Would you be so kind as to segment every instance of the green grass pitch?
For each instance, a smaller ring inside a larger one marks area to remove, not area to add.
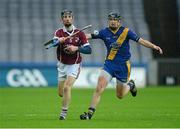
[[[164,87],[150,88],[138,89],[138,96],[134,98],[130,94],[121,100],[115,97],[115,89],[106,89],[97,108],[97,110],[92,120],[82,121],[79,119],[79,115],[85,111],[87,111],[92,95],[94,89],[72,89],[72,99],[68,114],[67,120],[63,121],[58,120],[61,104],[62,98],[58,97],[56,88],[0,88],[0,129],[5,127],[10,128],[36,128],[72,128],[70,127],[79,128],[132,128],[130,127],[139,128],[147,128],[151,127],[156,128],[180,128],[180,86],[176,87]]]

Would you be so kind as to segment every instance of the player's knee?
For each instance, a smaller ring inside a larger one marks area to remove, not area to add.
[[[116,95],[118,99],[123,99],[123,95],[122,94],[118,94],[118,92]]]
[[[102,76],[101,75],[98,79],[99,84],[101,81],[101,83],[105,81],[105,78]]]
[[[71,87],[72,83],[68,81],[67,82],[66,81],[64,85],[67,87]]]
[[[71,91],[71,87],[69,86],[65,86],[63,90],[64,92],[65,93],[69,91],[70,89]]]
[[[102,87],[98,85],[96,89],[96,93],[100,94],[102,90]]]
[[[103,92],[106,86],[105,83],[101,82],[98,82],[98,85],[96,89],[96,92],[100,94]]]
[[[104,90],[107,84],[107,82],[104,77],[99,77],[98,80],[98,84],[95,91],[97,95],[98,94],[101,94]]]
[[[102,88],[106,87],[107,83],[106,79],[103,77],[99,77],[98,82],[98,86],[102,87]]]

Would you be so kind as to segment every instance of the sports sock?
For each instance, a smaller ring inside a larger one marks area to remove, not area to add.
[[[90,116],[91,118],[93,114],[94,114],[95,110],[95,108],[91,107],[90,107],[88,109],[88,113]]]
[[[62,108],[60,115],[60,116],[65,118],[67,114],[68,110],[67,108]]]
[[[129,83],[128,81],[127,86],[129,86],[131,91],[133,88],[133,84],[130,82]]]

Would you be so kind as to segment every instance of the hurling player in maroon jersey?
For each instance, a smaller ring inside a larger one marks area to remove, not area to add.
[[[61,19],[64,26],[56,31],[53,38],[59,41],[59,43],[57,47],[57,56],[58,62],[57,66],[58,74],[58,93],[60,97],[63,97],[62,102],[62,107],[59,119],[61,120],[65,120],[67,115],[68,107],[70,103],[71,99],[71,89],[78,76],[80,72],[80,67],[82,59],[81,54],[79,53],[87,54],[91,54],[91,48],[89,43],[85,36],[84,32],[80,32],[70,38],[69,38],[65,40],[65,37],[69,36],[78,31],[80,31],[73,24],[74,17],[72,11],[68,10],[65,10],[61,12]]]

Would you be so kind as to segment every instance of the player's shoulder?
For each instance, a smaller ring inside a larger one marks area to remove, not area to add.
[[[62,32],[63,32],[63,28],[61,28],[63,27],[59,28],[55,30],[55,34]]]
[[[80,31],[79,33],[83,32],[79,30],[81,29],[77,28],[76,28],[75,27],[74,32],[76,32]]]
[[[109,28],[107,27],[105,27],[100,30],[101,32],[105,32],[109,30]]]
[[[77,35],[80,36],[85,36],[85,33],[78,28],[75,28],[74,31],[74,33],[78,32]]]
[[[126,27],[127,30],[128,28],[128,34],[132,35],[130,34],[136,34],[136,33],[133,29]]]
[[[130,28],[125,26],[120,26],[119,30],[120,29],[124,30],[127,29],[125,30],[130,30]]]
[[[107,33],[108,31],[108,27],[104,27],[104,28],[99,29],[101,30],[95,30],[94,33],[95,34],[97,35],[98,34],[102,35]]]
[[[122,30],[126,29],[130,32],[134,32],[134,30],[126,26],[122,26],[120,27],[124,29]]]
[[[128,33],[128,35],[133,35],[137,33],[132,29],[128,27],[124,26],[121,26],[120,30],[121,28],[124,32],[125,29]]]

